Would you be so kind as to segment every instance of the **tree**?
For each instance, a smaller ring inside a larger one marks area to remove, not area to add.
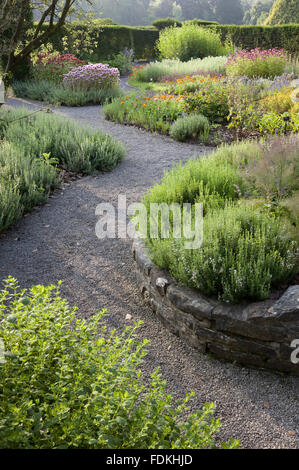
[[[210,0],[210,2],[215,18],[219,23],[224,24],[242,24],[243,16],[243,9],[240,0],[225,0],[225,2],[222,0]]]
[[[31,53],[49,40],[65,23],[68,16],[76,5],[78,0],[41,0],[37,1],[27,0],[2,0],[0,10],[0,27],[1,47],[0,54],[4,71],[4,79],[7,83],[10,79],[12,74],[23,61],[29,57]],[[38,21],[34,24],[31,33],[26,35],[26,40],[24,40],[24,33],[27,33],[26,28],[27,15],[31,8],[38,8],[40,13]]]
[[[292,23],[299,23],[299,0],[275,0],[269,15],[265,22],[266,25],[272,25]]]
[[[180,0],[180,5],[181,3],[183,17],[187,20],[190,20],[196,18],[207,20],[213,20],[213,13],[210,7],[208,0]]]
[[[273,0],[255,0],[251,7],[247,9],[244,15],[243,22],[246,24],[250,24],[254,25],[263,23],[268,15],[271,8],[273,4]]]

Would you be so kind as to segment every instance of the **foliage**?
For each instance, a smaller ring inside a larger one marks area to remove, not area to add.
[[[222,43],[219,35],[214,30],[197,26],[193,24],[184,25],[180,28],[166,28],[161,33],[157,44],[157,48],[163,58],[170,59],[178,59],[184,62],[186,62],[193,58],[204,58],[210,56],[219,56],[226,55],[227,49]]]
[[[207,57],[203,59],[192,59],[186,62],[182,62],[179,60],[164,60],[160,62],[153,62],[145,66],[135,69],[133,76],[142,82],[159,81],[166,78],[170,81],[177,78],[178,76],[191,75],[198,75],[206,73],[216,73],[221,74],[225,72],[225,64],[228,58],[224,56],[217,57]]]
[[[24,109],[12,110],[6,110],[0,109],[0,118],[2,120],[2,135],[7,141],[12,143],[21,153],[29,158],[39,157],[45,153],[50,153],[55,158],[68,170],[85,173],[91,173],[95,170],[111,170],[120,162],[124,155],[124,150],[120,143],[116,142],[113,138],[89,127],[80,125],[67,118],[42,112],[31,115],[30,118],[19,119],[28,115],[28,110]]]
[[[204,76],[192,75],[193,76],[186,75],[180,78],[177,78],[173,84],[171,83],[169,88],[174,94],[183,95],[190,93],[193,93],[202,89],[203,88],[205,92],[205,86],[208,82],[208,84],[214,84],[218,83],[222,84],[222,79],[226,77],[216,75],[212,76],[208,75]]]
[[[229,76],[245,76],[249,78],[272,78],[282,75],[286,66],[286,56],[285,51],[276,49],[262,50],[256,47],[256,49],[249,51],[244,50],[238,51],[231,55],[228,60],[226,66],[226,71]]]
[[[227,90],[226,84],[221,80],[215,80],[211,79],[202,81],[199,90],[192,93],[187,93],[184,97],[184,110],[188,113],[199,113],[205,116],[212,122],[219,123],[225,121],[229,112]]]
[[[58,287],[37,285],[28,290],[19,290],[15,279],[9,277],[4,284],[4,288],[0,293],[0,334],[5,346],[5,362],[0,365],[0,442],[1,448],[51,448],[137,449],[146,448],[187,449],[217,448],[214,436],[220,428],[220,421],[212,416],[216,405],[206,403],[201,411],[190,412],[188,405],[194,394],[187,394],[185,398],[175,403],[173,397],[166,390],[166,384],[157,368],[153,371],[146,386],[140,367],[146,354],[147,340],[140,341],[136,340],[136,331],[140,323],[126,329],[118,336],[115,329],[109,334],[103,322],[105,311],[97,313],[88,320],[76,319],[76,308],[70,308],[66,300],[62,299]],[[237,448],[240,442],[232,440],[221,445],[225,448]]]
[[[217,296],[222,300],[233,303],[246,299],[262,300],[268,297],[272,287],[282,282],[288,282],[292,277],[296,269],[296,246],[291,236],[292,231],[289,222],[280,217],[279,212],[270,212],[262,197],[264,193],[263,179],[265,170],[273,165],[268,173],[266,186],[272,188],[274,196],[278,186],[276,180],[286,153],[290,154],[288,165],[283,163],[282,187],[288,186],[288,191],[284,190],[283,195],[290,194],[298,182],[292,177],[288,168],[289,163],[298,173],[298,147],[296,142],[291,145],[291,152],[284,147],[277,147],[274,166],[270,157],[272,148],[266,149],[256,143],[244,143],[222,147],[207,158],[191,159],[183,166],[179,165],[166,173],[160,184],[155,185],[145,197],[144,202],[148,207],[151,203],[203,203],[204,211],[204,234],[203,243],[200,249],[187,250],[184,246],[185,238],[178,239],[173,237],[156,239],[149,236],[147,240],[154,262],[164,269],[168,269],[176,279],[184,284],[201,290],[204,294]]]
[[[227,82],[227,92],[229,111],[227,118],[229,122],[228,127],[243,130],[255,130],[258,126],[258,119],[262,116],[263,111],[260,105],[260,101],[267,92],[266,91],[268,83],[263,81],[252,80],[246,78],[234,78]]]
[[[266,18],[269,14],[269,12],[273,4],[273,0],[255,0],[248,9],[245,10],[243,21],[246,24],[257,25],[263,24]]]
[[[265,22],[266,25],[272,25],[292,23],[299,23],[299,0],[275,0],[271,10],[268,17]]]
[[[4,0],[1,10],[0,23],[0,34],[2,37],[3,31],[9,30],[9,40],[3,55],[3,49],[0,51],[1,61],[4,62],[4,78],[7,85],[12,80],[12,74],[17,72],[19,67],[25,62],[28,61],[31,54],[38,49],[57,33],[60,33],[62,27],[65,23],[68,16],[73,10],[73,7],[78,6],[79,0],[49,0],[42,2],[38,2],[27,0],[11,0],[13,1]],[[32,19],[32,8],[38,7],[41,14],[39,20],[31,26],[33,27],[28,29],[28,13]],[[6,21],[2,22],[2,12],[8,12],[8,26],[7,28]],[[14,18],[13,22],[9,21],[10,18]]]
[[[292,57],[298,57],[299,53],[298,49],[299,33],[299,24],[287,24],[289,25],[269,26],[250,26],[246,25],[242,26],[230,25],[215,25],[213,28],[221,37],[223,43],[228,40],[232,42],[236,48],[249,50],[257,48],[263,49],[265,50],[274,48],[283,49]]]
[[[274,112],[270,112],[262,115],[258,121],[258,125],[259,131],[263,134],[269,133],[274,135],[286,133],[288,131],[298,131],[299,120],[299,116],[294,116],[294,118],[290,120],[290,116],[286,115],[281,115]]]
[[[177,27],[181,27],[182,26],[182,22],[179,21],[174,18],[160,18],[153,21],[152,25],[160,31],[168,27],[175,26]]]
[[[283,138],[276,137],[273,139],[260,144],[263,158],[254,159],[254,156],[246,167],[245,176],[256,189],[259,195],[263,196],[270,204],[273,200],[278,201],[291,196],[295,190],[299,190],[299,182],[298,178],[299,170],[299,135],[295,135]]]
[[[57,50],[61,53],[65,53],[65,48],[63,44],[63,38],[69,35],[75,35],[78,29],[81,35],[89,35],[92,42],[98,44],[94,48],[94,53],[91,60],[95,62],[100,62],[107,59],[107,57],[120,52],[126,47],[133,48],[136,59],[145,59],[150,60],[156,57],[156,50],[155,45],[159,37],[159,32],[156,28],[134,27],[115,25],[99,25],[97,21],[93,21],[88,24],[79,22],[67,24],[54,34],[49,40],[55,50]],[[221,36],[223,44],[229,41],[233,43],[235,47],[249,50],[258,47],[264,49],[269,49],[273,47],[282,48],[294,57],[298,56],[299,25],[265,26],[250,26],[220,25],[203,26],[206,29],[213,29]],[[85,53],[81,55],[76,56],[81,59],[86,59]]]
[[[39,54],[36,61],[33,65],[32,71],[32,75],[35,80],[42,80],[53,81],[57,83],[61,82],[63,79],[63,75],[67,73],[73,69],[78,67],[84,63],[71,54],[65,54],[61,55],[57,52],[49,53]]]
[[[291,97],[291,92],[292,94],[293,89],[289,87],[286,87],[279,90],[280,91],[275,91],[261,100],[260,105],[265,112],[273,112],[278,114],[282,114],[289,111],[293,104]]]
[[[119,69],[110,67],[106,64],[89,64],[87,65],[80,66],[70,71],[64,75],[63,80],[63,85],[67,88],[74,90],[80,90],[89,91],[95,89],[99,90],[103,89],[107,90],[117,86],[119,83]]]
[[[56,105],[75,106],[82,106],[90,104],[103,104],[123,95],[123,93],[119,87],[114,87],[108,90],[104,89],[79,90],[66,88],[63,84],[56,84],[51,81],[44,80],[42,81],[27,80],[25,81],[14,81],[12,84],[12,88],[16,96],[42,101]]]
[[[296,245],[288,238],[286,227],[282,225],[280,220],[269,216],[255,208],[246,204],[228,205],[223,209],[216,209],[209,211],[204,220],[204,239],[202,247],[198,250],[184,250],[183,240],[169,240],[160,242],[155,239],[151,240],[153,257],[154,261],[161,266],[160,250],[163,251],[163,266],[179,281],[189,286],[200,290],[207,295],[214,295],[227,302],[236,303],[243,299],[264,300],[270,295],[271,285],[289,281],[294,274],[296,262]]]
[[[107,61],[110,66],[118,69],[120,73],[120,75],[124,75],[133,71],[133,67],[134,53],[133,49],[126,48],[125,47],[123,51],[108,58]]]
[[[126,98],[113,101],[112,103],[105,106],[103,111],[107,119],[122,123],[133,124],[144,127],[145,129],[153,131],[158,131],[162,133],[168,133],[170,128],[171,123],[175,121],[182,113],[182,107],[181,98],[170,95],[162,95],[151,97],[147,97],[146,95],[140,96],[134,94],[131,96],[127,96]]]
[[[176,140],[184,142],[189,139],[199,137],[201,141],[206,142],[208,139],[210,127],[209,121],[205,116],[196,114],[192,114],[192,115],[179,118],[171,125],[170,132],[170,136]]]
[[[0,146],[0,232],[9,227],[20,218],[23,212],[27,212],[37,205],[43,202],[48,198],[50,191],[56,187],[59,180],[55,164],[55,159],[49,159],[49,154],[40,154],[31,155],[22,151],[21,145],[4,141]]]

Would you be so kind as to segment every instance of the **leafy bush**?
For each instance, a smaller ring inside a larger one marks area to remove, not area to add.
[[[278,114],[282,114],[289,111],[291,108],[293,103],[291,97],[291,93],[293,89],[289,87],[286,87],[265,97],[260,103],[260,107],[261,106],[265,112],[273,112]]]
[[[173,122],[181,115],[183,108],[180,97],[176,97],[171,95],[161,95],[152,97],[140,96],[133,94],[123,99],[114,100],[111,104],[106,105],[103,110],[106,118],[116,122],[123,123],[133,124],[141,126],[148,130],[157,131],[164,133],[168,133],[171,123]]]
[[[132,72],[133,68],[134,53],[133,49],[132,49],[126,47],[123,51],[111,57],[111,55],[107,60],[107,61],[110,66],[118,69],[120,73],[120,75],[124,75],[130,72]]]
[[[225,121],[229,113],[227,85],[220,80],[216,81],[212,80],[206,80],[202,82],[199,90],[193,93],[189,93],[184,96],[184,108],[187,113],[199,113],[205,116],[212,122],[221,122]]]
[[[281,221],[267,215],[245,204],[234,206],[227,205],[224,209],[212,210],[205,216],[204,225],[204,239],[202,247],[198,250],[184,250],[183,240],[159,241],[151,239],[151,246],[154,261],[159,265],[163,262],[163,267],[169,270],[172,275],[182,283],[198,289],[208,295],[214,295],[227,302],[236,303],[243,299],[264,300],[269,296],[272,284],[289,281],[294,274],[296,262],[296,246],[287,236],[286,227],[282,226]],[[164,251],[161,259],[160,250]]]
[[[5,142],[0,145],[0,232],[9,227],[20,218],[23,212],[27,212],[37,205],[45,201],[48,197],[51,190],[55,188],[59,180],[55,166],[55,160],[49,158],[49,155],[40,153],[35,155],[24,154],[20,146]]]
[[[200,140],[206,142],[208,139],[210,127],[209,121],[205,116],[201,115],[193,114],[193,115],[182,117],[177,119],[172,125],[170,129],[170,136],[176,140],[184,142],[185,141],[192,138],[200,137]]]
[[[299,181],[298,177],[299,171],[299,135],[293,135],[287,137],[270,139],[262,144],[260,144],[263,158],[254,158],[247,164],[246,168],[245,175],[254,186],[258,194],[263,196],[269,202],[282,200],[284,198],[291,197],[294,191],[299,190]]]
[[[179,60],[164,60],[161,62],[153,62],[136,70],[133,76],[142,82],[149,82],[151,81],[156,82],[162,80],[166,75],[168,80],[175,79],[179,76],[206,73],[216,73],[223,74],[225,71],[225,64],[227,60],[227,57],[218,56],[220,57],[207,57],[203,59],[192,59],[186,62],[182,62]]]
[[[0,117],[3,121],[2,126],[2,135],[7,141],[12,143],[22,154],[31,158],[38,157],[45,153],[49,153],[54,157],[67,169],[78,172],[90,173],[96,170],[111,170],[120,162],[124,155],[124,150],[121,144],[108,135],[102,133],[89,127],[80,125],[69,119],[55,115],[42,112],[37,114],[31,115],[29,119],[18,119],[16,122],[8,123],[20,117],[28,115],[28,110],[24,108],[17,110],[4,110],[0,109]]]
[[[226,69],[227,74],[233,76],[246,76],[249,78],[272,78],[282,75],[286,67],[286,55],[284,50],[280,49],[276,49],[262,50],[257,48],[250,51],[242,50],[236,52],[230,56],[227,62]]]
[[[35,63],[32,68],[32,74],[34,79],[38,81],[43,80],[52,81],[58,83],[62,81],[64,74],[68,73],[69,71],[82,65],[84,62],[78,59],[72,54],[63,54],[61,55],[57,52],[47,52],[49,53],[39,54]]]
[[[170,89],[174,94],[183,95],[196,92],[204,88],[206,82],[212,83],[216,83],[216,82],[225,77],[213,76],[207,75],[209,76],[196,76],[198,75],[189,76],[187,75],[176,79],[174,85],[171,84]],[[219,83],[222,84],[222,82]]]
[[[153,21],[152,25],[160,31],[168,27],[181,27],[183,23],[173,18],[160,18]]]
[[[226,47],[221,42],[220,36],[213,30],[192,24],[188,25],[183,25],[182,28],[170,28],[164,29],[161,33],[157,43],[157,47],[162,57],[168,59],[178,59],[184,62],[188,61],[193,58],[204,58],[210,56],[224,56],[228,51]]]
[[[258,125],[259,131],[263,134],[273,134],[273,135],[285,133],[289,131],[293,131],[297,132],[299,125],[299,119],[298,115],[294,116],[292,120],[289,115],[281,115],[273,112],[271,113],[267,113],[260,117],[258,121]]]
[[[147,386],[139,368],[146,354],[145,347],[148,341],[137,342],[136,329],[140,324],[126,328],[120,336],[114,331],[108,334],[102,318],[105,311],[96,314],[87,321],[76,318],[76,309],[69,307],[66,301],[60,297],[59,288],[52,285],[48,287],[37,285],[28,290],[17,291],[16,281],[12,278],[5,280],[4,288],[0,293],[0,333],[5,349],[5,362],[0,364],[0,448],[52,448],[136,449],[147,448],[185,449],[217,448],[214,437],[220,427],[220,422],[212,417],[215,405],[206,403],[201,411],[186,414],[192,393],[175,405],[172,396],[166,392],[166,385],[157,368],[151,375]],[[225,448],[237,447],[239,442],[232,440],[221,445]]]
[[[235,303],[245,299],[261,300],[267,298],[272,287],[289,281],[296,271],[296,245],[291,236],[292,231],[289,222],[280,217],[279,212],[269,212],[264,199],[256,199],[263,186],[257,175],[243,170],[259,164],[265,169],[267,165],[262,160],[269,160],[269,156],[265,156],[264,149],[256,143],[244,143],[229,147],[224,146],[211,156],[198,160],[189,160],[185,166],[179,165],[165,174],[161,183],[154,186],[144,198],[144,202],[149,209],[150,203],[194,203],[202,202],[204,207],[204,234],[203,243],[200,249],[185,250],[185,238],[178,239],[171,234],[169,238],[146,238],[154,262],[171,273],[179,282],[198,289],[208,295],[214,295],[227,302]],[[283,155],[277,150],[279,155],[276,159],[278,173]],[[272,185],[277,175],[273,170],[271,176]],[[289,181],[290,175],[286,171],[284,181]],[[288,161],[288,166],[295,159],[294,154]],[[297,171],[298,162],[293,164]],[[241,198],[245,194],[249,199]]]
[[[88,64],[76,68],[67,73],[63,77],[63,83],[66,88],[77,90],[81,90],[88,91],[96,89],[111,89],[119,84],[119,69],[110,67],[106,64]]]
[[[117,86],[109,89],[100,89],[80,90],[67,88],[62,84],[56,84],[50,81],[45,80],[41,81],[28,80],[26,81],[15,81],[11,84],[15,95],[19,97],[27,98],[46,102],[54,105],[77,106],[82,106],[90,104],[103,104],[123,95],[123,91]]]

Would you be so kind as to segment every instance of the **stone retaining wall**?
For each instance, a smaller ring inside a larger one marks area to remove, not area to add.
[[[299,337],[299,285],[291,286],[278,301],[269,300],[241,305],[231,305],[216,301],[201,295],[198,291],[178,285],[168,273],[156,267],[151,261],[144,243],[138,240],[133,242],[133,253],[135,261],[138,284],[143,296],[147,296],[153,310],[165,327],[201,352],[209,352],[218,358],[236,362],[246,365],[254,366],[286,372],[299,376],[299,364],[291,363],[291,353],[295,351],[291,346],[291,342]]]

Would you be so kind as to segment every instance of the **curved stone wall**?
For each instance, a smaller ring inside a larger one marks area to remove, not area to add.
[[[278,301],[270,300],[239,305],[231,305],[216,301],[201,295],[198,291],[178,285],[168,273],[156,267],[150,260],[147,249],[142,241],[136,240],[133,244],[133,248],[138,284],[143,295],[147,297],[154,312],[169,330],[202,352],[209,352],[218,358],[237,362],[241,364],[286,372],[299,376],[299,363],[295,364],[291,359],[291,354],[296,350],[290,345],[294,340],[299,338],[299,286],[290,286]]]

